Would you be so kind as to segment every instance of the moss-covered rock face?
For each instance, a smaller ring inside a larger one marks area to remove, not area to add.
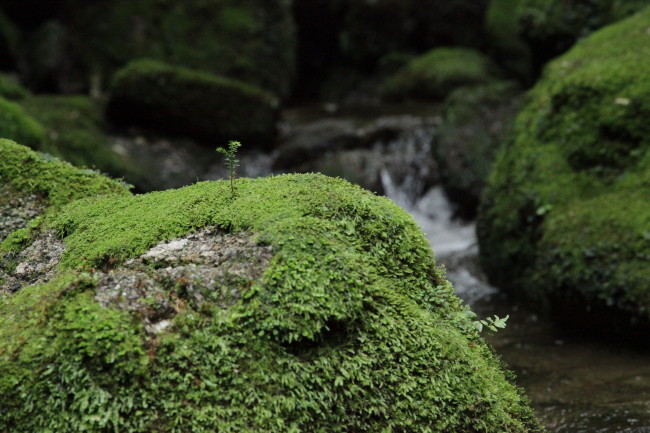
[[[25,111],[21,106],[16,103],[0,97],[0,138],[15,140],[33,148],[37,148],[45,141],[46,135],[45,130],[42,125],[29,115]]]
[[[83,170],[45,154],[36,153],[9,140],[0,139],[0,180],[4,186],[12,189],[19,193],[39,195],[49,206],[59,207],[68,202],[84,197],[102,194],[116,194],[121,195],[128,194],[128,190],[123,184],[105,177],[91,170]]]
[[[129,194],[125,186],[89,170],[82,170],[44,154],[38,154],[9,140],[0,139],[0,242],[6,241],[0,249],[7,253],[0,261],[2,268],[24,244],[31,231],[18,230],[25,228],[37,217],[49,208],[56,209],[68,202],[83,197],[106,194]]]
[[[412,60],[391,77],[384,82],[380,90],[384,97],[394,99],[414,98],[421,99],[442,99],[455,88],[468,85],[484,84],[495,80],[500,74],[497,67],[493,64],[489,58],[477,51],[463,48],[436,48]]]
[[[515,6],[508,4],[508,13],[515,18],[519,25],[519,33],[532,49],[534,66],[538,70],[550,59],[566,51],[580,38],[603,26],[624,18],[648,5],[647,0],[592,0],[575,2],[559,0],[519,0]]]
[[[105,77],[131,60],[143,57],[153,58],[178,65],[224,75],[262,87],[280,96],[287,95],[293,82],[295,65],[295,40],[293,20],[291,14],[291,0],[202,0],[189,2],[181,0],[145,0],[141,1],[119,0],[107,2],[73,2],[64,21],[70,22],[74,46],[88,74],[100,74]]]
[[[27,238],[41,243],[53,238],[65,243],[54,274],[35,274],[37,285],[21,285],[0,298],[0,391],[5,402],[0,408],[0,429],[15,432],[52,431],[236,431],[267,432],[308,431],[429,431],[524,432],[540,430],[519,390],[506,380],[497,359],[477,334],[469,311],[463,308],[435,263],[426,241],[412,218],[391,202],[342,181],[318,175],[286,175],[262,179],[238,179],[236,196],[232,197],[228,182],[205,182],[181,189],[136,196],[93,198],[77,201],[40,220]],[[29,254],[22,255],[25,261],[5,268],[9,276],[30,271]]]
[[[551,299],[555,308],[566,305],[573,309],[570,315],[578,318],[581,311],[602,307],[613,313],[623,313],[619,320],[605,324],[611,329],[635,319],[649,320],[650,299],[650,212],[647,205],[650,199],[650,129],[646,120],[650,114],[650,78],[647,73],[650,67],[650,10],[646,10],[626,20],[601,30],[549,65],[542,80],[530,93],[528,104],[517,119],[513,140],[503,146],[498,157],[481,210],[478,228],[483,262],[492,280],[501,287],[540,299]]]
[[[271,144],[275,136],[278,102],[271,94],[242,82],[203,72],[173,66],[151,60],[139,60],[131,63],[117,73],[112,86],[112,92],[107,108],[107,116],[116,123],[149,127],[159,131],[183,135],[211,143],[235,139],[243,141],[249,146],[262,146]]]
[[[465,87],[453,91],[445,101],[443,119],[435,138],[434,152],[438,163],[442,183],[448,196],[457,207],[458,215],[468,218],[475,218],[480,196],[485,186],[498,147],[509,135],[517,112],[520,107],[520,90],[515,82],[504,81],[481,86]]]

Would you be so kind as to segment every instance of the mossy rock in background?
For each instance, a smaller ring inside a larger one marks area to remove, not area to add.
[[[473,49],[444,47],[434,49],[412,60],[382,84],[380,91],[383,96],[390,99],[403,99],[407,98],[440,100],[445,98],[453,89],[464,86],[484,84],[497,80],[501,73],[493,62],[485,55]]]
[[[49,155],[35,152],[10,140],[0,139],[0,180],[3,184],[26,194],[36,194],[40,196],[51,206],[59,207],[71,201],[90,196],[105,194],[114,194],[123,195],[128,194],[128,190],[124,184],[106,177],[93,170],[85,169],[80,169]]]
[[[134,59],[148,57],[182,66],[224,75],[259,86],[279,96],[286,96],[290,91],[295,73],[295,33],[290,0],[202,0],[189,2],[181,0],[119,0],[107,2],[70,2],[63,19],[70,26],[72,47],[88,75],[100,75],[107,80],[113,71]]]
[[[521,36],[518,12],[524,0],[491,0],[486,13],[484,25],[487,37],[490,57],[496,60],[503,69],[524,84],[529,85],[533,81],[532,55],[530,47]]]
[[[338,179],[317,175],[285,175],[262,179],[238,179],[234,198],[228,181],[199,183],[185,188],[136,196],[94,198],[77,201],[38,221],[21,245],[50,239],[61,246],[57,273],[0,296],[0,392],[4,398],[0,429],[15,432],[55,430],[59,432],[141,431],[244,431],[255,432],[320,431],[337,432],[423,429],[429,431],[531,432],[541,430],[520,391],[509,382],[498,360],[477,333],[472,314],[460,304],[413,219],[393,203]],[[206,263],[213,255],[218,261],[211,269]],[[199,247],[200,254],[189,255],[191,246]],[[0,244],[0,254],[6,254],[7,242]]]
[[[596,29],[624,18],[649,5],[648,0],[598,0],[576,1],[552,0],[519,0],[517,5],[508,4],[509,14],[514,15],[515,19],[519,26],[519,34],[531,48],[534,71],[539,72],[547,61],[566,51],[578,40],[585,37]]]
[[[136,167],[129,163],[127,158],[112,150],[111,143],[104,130],[102,115],[103,106],[85,96],[78,95],[66,96],[52,96],[33,96],[20,102],[24,109],[42,124],[47,131],[45,139],[38,149],[42,151],[65,160],[77,166],[93,168],[116,177],[127,177],[129,181],[137,181],[141,175]]]
[[[420,53],[435,47],[448,45],[481,46],[482,23],[487,2],[483,0],[477,1],[405,0],[354,0],[346,3],[343,22],[340,34],[340,47],[344,58],[355,65],[372,69],[382,57],[391,52],[401,52]],[[459,25],[463,30],[459,32]]]
[[[20,83],[15,77],[8,75],[4,74],[0,74],[0,97],[2,97],[11,100],[21,100],[29,96],[30,92],[24,87]]]
[[[434,151],[440,172],[441,182],[449,198],[457,207],[456,211],[458,216],[471,219],[475,218],[480,197],[485,185],[497,150],[500,144],[508,138],[520,105],[520,87],[513,81],[504,81],[480,86],[464,87],[453,91],[444,102],[443,120],[435,137]]]
[[[33,148],[37,148],[45,141],[46,135],[45,130],[42,125],[28,114],[25,111],[18,103],[0,97],[0,138],[5,138],[17,141]]]
[[[588,328],[593,321],[604,319],[603,326],[614,332],[638,319],[648,324],[650,301],[650,142],[650,126],[646,120],[650,115],[650,37],[650,8],[636,15],[599,31],[547,66],[544,77],[528,96],[528,103],[517,119],[513,140],[504,143],[492,172],[480,211],[478,227],[482,261],[493,283],[508,290],[539,300],[549,300],[553,309],[569,308],[569,318]],[[607,312],[611,317],[596,314],[596,310]]]
[[[270,94],[256,87],[234,80],[204,72],[174,66],[151,60],[137,60],[129,64],[115,75],[107,108],[107,117],[117,124],[145,126],[158,131],[191,137],[211,144],[232,140],[240,140],[250,147],[270,146],[275,138],[275,125],[278,114],[278,101]]]

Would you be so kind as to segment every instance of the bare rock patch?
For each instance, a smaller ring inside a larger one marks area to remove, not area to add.
[[[45,203],[43,199],[35,194],[21,194],[16,192],[8,185],[0,185],[0,242],[4,240],[8,235],[17,230],[26,226],[30,220],[42,213],[45,209]]]
[[[157,333],[167,327],[171,318],[185,308],[199,309],[207,303],[226,309],[239,300],[241,296],[263,273],[272,257],[271,247],[258,245],[253,234],[245,233],[232,235],[214,228],[208,228],[174,240],[160,243],[137,258],[129,260],[117,269],[100,274],[95,300],[103,306],[140,313],[148,333]]]

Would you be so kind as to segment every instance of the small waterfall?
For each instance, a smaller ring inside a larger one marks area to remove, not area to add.
[[[463,223],[453,219],[453,209],[441,186],[432,187],[421,197],[414,202],[409,199],[409,195],[394,183],[389,172],[385,169],[380,173],[386,195],[411,214],[422,229],[437,258],[438,262],[445,265],[448,279],[452,282],[458,296],[470,305],[496,293],[496,289],[486,283],[478,263],[478,248],[476,239],[474,223]]]

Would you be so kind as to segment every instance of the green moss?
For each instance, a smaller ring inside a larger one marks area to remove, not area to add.
[[[0,392],[11,404],[0,406],[0,430],[26,431],[188,431],[313,432],[384,431],[452,431],[523,432],[540,430],[523,396],[505,378],[498,361],[477,334],[470,318],[435,263],[425,238],[411,217],[390,201],[367,192],[344,181],[319,175],[285,175],[261,179],[238,179],[236,198],[231,198],[228,181],[204,182],[180,189],[137,196],[85,199],[71,204],[46,220],[45,226],[56,229],[67,245],[59,278],[0,301]],[[103,310],[91,301],[96,277],[79,271],[134,257],[163,240],[175,238],[205,226],[218,226],[234,233],[244,230],[257,233],[258,242],[273,246],[274,258],[262,278],[245,291],[234,305],[181,310],[167,331],[153,339],[145,334],[136,317],[109,309]]]
[[[31,147],[38,147],[45,139],[45,130],[39,123],[26,113],[21,106],[14,102],[12,102],[0,97],[0,138],[4,138],[16,141]]]
[[[650,198],[650,129],[644,120],[650,115],[650,82],[646,72],[650,66],[650,36],[647,31],[650,21],[650,10],[646,10],[628,19],[600,30],[548,66],[544,78],[530,93],[528,104],[517,119],[514,139],[501,149],[482,208],[479,229],[483,261],[493,280],[508,289],[543,299],[577,300],[587,306],[607,305],[613,309],[646,318],[650,283],[648,247],[645,237],[650,231],[650,214],[644,205]]]
[[[295,73],[295,39],[290,0],[203,0],[188,2],[180,0],[144,0],[140,1],[120,0],[109,2],[71,3],[67,11],[79,57],[84,61],[88,74],[100,74],[107,78],[118,68],[135,59],[145,57],[235,78],[255,85],[284,97],[290,92]]]
[[[514,13],[515,19],[519,26],[519,33],[527,43],[531,46],[536,67],[540,68],[545,62],[569,49],[579,39],[585,37],[595,30],[624,18],[640,10],[648,5],[647,0],[592,0],[576,2],[571,2],[560,0],[522,0]]]
[[[117,122],[147,126],[171,133],[181,134],[214,143],[237,139],[250,146],[270,144],[275,134],[275,122],[277,115],[277,100],[271,95],[253,86],[234,80],[200,71],[177,67],[151,60],[139,60],[131,63],[117,73],[112,86],[112,94],[107,107],[108,117]]]
[[[1,416],[0,426],[6,431],[62,431],[74,432],[124,429],[140,432],[145,424],[133,409],[134,398],[146,396],[140,387],[147,377],[147,360],[137,323],[128,314],[104,308],[94,302],[92,291],[95,282],[90,275],[73,276],[65,275],[47,285],[26,288],[8,301],[0,300],[0,335],[4,342],[0,346],[0,366],[4,374],[0,378],[0,389],[23,395],[23,400],[7,400],[0,411]],[[129,420],[124,414],[133,415]]]
[[[43,96],[31,97],[21,102],[25,110],[42,124],[47,130],[46,139],[38,149],[65,160],[77,166],[94,168],[117,177],[125,177],[131,182],[137,182],[141,176],[137,168],[111,149],[111,144],[104,131],[102,115],[103,107],[97,102],[85,96],[76,95],[74,96]]]
[[[489,58],[477,51],[464,48],[436,48],[412,60],[395,74],[384,82],[380,90],[385,97],[395,99],[409,98],[430,99],[442,99],[455,88],[470,85],[485,84],[498,78],[499,73],[496,67]]]
[[[120,183],[109,179],[91,170],[81,170],[67,163],[54,159],[48,155],[36,153],[27,148],[9,140],[0,140],[0,182],[10,185],[20,192],[40,194],[45,197],[49,205],[58,207],[69,201],[92,195],[105,194],[128,195],[128,190]]]
[[[7,99],[12,100],[20,100],[25,98],[29,96],[30,92],[21,85],[18,80],[13,77],[4,74],[0,74],[0,96]]]

